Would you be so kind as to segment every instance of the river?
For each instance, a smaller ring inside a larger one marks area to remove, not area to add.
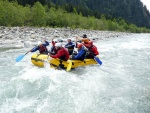
[[[100,53],[100,58],[103,63],[102,65],[93,65],[84,67],[80,67],[73,70],[69,72],[62,70],[56,70],[49,68],[49,64],[47,62],[44,68],[35,67],[30,60],[32,53],[27,54],[20,63],[16,63],[15,60],[19,55],[27,52],[30,48],[24,48],[20,49],[14,48],[8,48],[4,49],[0,48],[0,113],[150,113],[150,34],[131,34],[133,35],[114,37],[116,38],[104,38],[93,43],[97,46]]]

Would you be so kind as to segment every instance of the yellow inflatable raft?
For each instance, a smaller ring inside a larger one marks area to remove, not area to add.
[[[36,66],[42,67],[44,66],[44,62],[47,62],[45,61],[49,62],[51,67],[59,67],[63,69],[67,69],[70,65],[72,67],[70,67],[71,69],[81,66],[85,66],[93,64],[97,64],[97,62],[93,59],[84,59],[84,61],[78,60],[72,60],[64,61],[57,58],[58,59],[51,58],[47,55],[43,54],[33,54],[31,58],[31,62]],[[70,70],[69,68],[68,72]]]

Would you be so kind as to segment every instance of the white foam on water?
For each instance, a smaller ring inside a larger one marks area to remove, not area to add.
[[[149,74],[150,72],[149,68],[150,66],[149,57],[150,55],[149,50],[149,46],[150,42],[149,35],[141,34],[135,35],[105,39],[99,41],[98,40],[96,44],[100,53],[100,58],[103,63],[101,67],[99,64],[84,67],[80,67],[68,72],[64,70],[56,70],[49,67],[49,63],[45,62],[45,68],[40,68],[33,65],[30,60],[32,53],[27,54],[19,63],[15,63],[15,58],[20,54],[26,53],[27,49],[13,49],[1,52],[0,57],[1,61],[0,72],[1,74],[0,79],[1,83],[0,88],[0,112],[3,113],[69,113],[133,113],[148,113],[150,103],[149,99],[150,95],[150,78]]]

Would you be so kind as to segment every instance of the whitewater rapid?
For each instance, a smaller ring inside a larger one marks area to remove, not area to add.
[[[29,48],[18,49],[14,49],[10,48],[4,49],[0,48],[0,113],[149,113],[150,111],[150,34],[135,34],[127,36],[122,36],[111,38],[103,38],[93,43],[97,46],[100,53],[100,58],[103,63],[103,66],[97,65],[93,65],[84,67],[80,67],[69,72],[62,70],[56,70],[49,68],[49,64],[47,62],[44,68],[35,67],[30,61],[32,53],[27,54],[20,63],[16,63],[15,60],[19,55],[27,52]]]

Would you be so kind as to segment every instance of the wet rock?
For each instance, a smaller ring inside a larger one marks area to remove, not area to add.
[[[38,40],[44,40],[45,38],[50,42],[54,39],[60,42],[66,43],[68,41],[65,39],[70,38],[73,40],[75,40],[75,37],[78,36],[82,36],[83,34],[87,34],[87,37],[94,41],[99,40],[105,38],[119,37],[120,36],[132,34],[130,33],[120,32],[108,31],[89,30],[76,29],[64,28],[47,28],[41,27],[43,28],[25,27],[7,27],[1,26],[0,29],[0,47],[9,47],[7,46],[14,47],[24,47],[36,45]]]

